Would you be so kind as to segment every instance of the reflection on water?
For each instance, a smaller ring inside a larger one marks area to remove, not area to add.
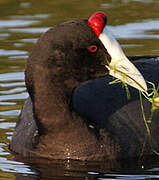
[[[117,38],[124,39],[150,39],[150,38],[154,39],[159,38],[159,20],[149,20],[137,23],[127,23],[129,24],[115,26],[111,26],[110,29],[114,34]],[[158,34],[152,33],[156,31],[158,31]]]
[[[136,167],[135,165],[127,162],[114,164],[109,162],[107,165],[99,164],[89,164],[85,162],[53,162],[47,162],[43,163],[39,160],[31,163],[28,162],[24,163],[14,160],[14,156],[9,152],[8,147],[19,113],[24,101],[28,96],[25,86],[24,79],[24,73],[25,62],[33,46],[41,34],[47,31],[49,27],[67,20],[78,18],[88,18],[93,12],[98,10],[106,12],[108,16],[108,27],[119,40],[127,55],[134,55],[159,54],[159,50],[158,46],[159,42],[159,20],[158,9],[159,3],[155,0],[125,0],[77,1],[71,0],[67,2],[63,0],[55,1],[51,1],[47,0],[43,1],[38,0],[29,2],[23,1],[1,0],[0,3],[1,7],[0,16],[0,179],[39,179],[39,175],[43,179],[74,179],[75,177],[78,179],[129,179],[159,179],[159,165],[153,162],[145,163],[150,166],[143,168],[142,164]]]
[[[38,33],[42,33],[46,32],[49,28],[11,28],[13,29],[8,30],[12,32],[25,33],[33,33],[37,34]]]
[[[15,161],[8,160],[5,158],[0,158],[0,169],[5,172],[12,172],[19,173],[30,174],[34,174],[36,173],[32,170],[31,170],[29,166],[24,164],[24,163],[19,162]]]
[[[116,179],[116,178],[119,179],[123,179],[132,180],[136,180],[151,179],[151,178],[154,179],[159,178],[159,176],[155,175],[129,175],[115,174],[116,175],[112,174],[108,174],[106,175],[107,179],[111,179],[109,178],[113,179],[111,178]]]
[[[22,27],[27,26],[38,23],[40,22],[36,21],[31,20],[33,21],[29,20],[0,20],[0,27],[2,28],[17,27]]]
[[[23,163],[19,164],[19,162],[15,162],[12,166],[10,165],[11,168],[13,168],[15,164],[15,169],[10,171],[18,172],[17,171],[16,167],[21,166],[21,169],[18,169],[20,173],[21,174],[16,174],[17,179],[23,179],[24,177],[24,172],[25,174],[25,180],[33,179],[34,180],[38,179],[39,176],[41,180],[42,179],[67,179],[71,180],[76,179],[95,180],[116,179],[124,179],[129,180],[129,179],[133,180],[142,179],[158,179],[159,175],[157,175],[158,169],[156,171],[155,168],[151,169],[151,168],[144,169],[144,166],[140,167],[138,166],[137,168],[135,161],[117,162],[112,162],[114,161],[109,162],[101,163],[100,164],[96,162],[90,163],[86,162],[72,161],[68,160],[64,161],[57,161],[55,160],[50,162],[49,160],[37,159],[33,159],[32,164],[32,165],[29,170],[28,162],[26,159],[22,161],[25,161],[25,166]],[[7,171],[9,169],[5,170],[3,171]],[[147,162],[150,163],[152,162]]]
[[[0,56],[12,56],[10,55],[14,56],[12,55],[19,55],[17,56],[21,55],[24,55],[28,53],[26,51],[12,50],[7,50],[1,49],[0,52]]]
[[[14,73],[10,73],[0,74],[0,81],[4,81],[2,82],[6,81],[4,82],[13,81],[16,80],[14,81],[20,80],[24,80],[24,73],[22,72],[18,72]]]
[[[34,15],[22,15],[12,16],[13,19],[24,19],[22,20],[29,19],[43,19],[51,17],[50,16],[50,14],[36,14]]]

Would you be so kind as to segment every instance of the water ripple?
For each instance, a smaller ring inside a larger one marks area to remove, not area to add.
[[[5,172],[14,172],[18,173],[31,174],[36,174],[36,172],[32,170],[31,170],[30,166],[26,165],[23,163],[15,161],[7,160],[6,158],[2,158],[1,156],[0,161],[0,169]]]
[[[5,111],[1,111],[0,114],[0,115],[5,116],[18,116],[20,111],[18,110],[9,110]],[[10,124],[10,123],[9,122],[9,124]]]
[[[0,102],[0,105],[11,106],[16,105],[16,103],[12,102]]]
[[[33,34],[41,33],[39,34],[44,33],[49,29],[48,27],[44,28],[40,27],[42,28],[37,27],[39,28],[13,28],[9,29],[9,31],[19,33],[35,33]]]
[[[21,86],[25,86],[25,82],[17,82],[15,83],[0,83],[0,87],[14,87]]]
[[[18,87],[20,88],[9,89],[11,90],[0,91],[0,94],[10,94],[24,91],[27,89],[24,87]]]
[[[16,81],[20,80],[24,80],[24,72],[17,72],[15,73],[8,73],[0,74],[0,81],[4,81],[2,82],[7,81],[15,81],[16,79]]]
[[[21,42],[30,43],[36,43],[38,39],[34,38],[30,38],[26,39],[22,39],[20,40]]]
[[[0,27],[2,28],[17,27],[23,27],[35,24],[38,24],[40,22],[36,20],[0,20]]]
[[[11,123],[6,122],[2,122],[1,124],[0,122],[0,129],[7,129],[15,127],[16,123],[13,123],[9,122]],[[19,112],[18,111],[18,113],[19,113]]]
[[[24,19],[22,20],[27,19],[45,19],[51,16],[50,14],[36,14],[34,15],[28,15],[22,16],[24,15],[11,16],[11,18],[18,19]]]
[[[10,50],[0,49],[0,56],[4,56],[17,55],[25,55],[29,52],[25,51],[15,50]]]
[[[124,39],[145,39],[154,38],[159,39],[159,35],[155,34],[148,34],[148,31],[155,30],[159,30],[159,20],[147,20],[147,21],[132,23],[124,24],[126,25],[110,26],[108,27],[113,33],[117,38]]]
[[[4,40],[8,38],[9,36],[10,38],[10,34],[8,33],[1,33],[0,36],[0,40]]]
[[[22,100],[27,98],[28,97],[28,93],[27,92],[18,94],[13,95],[15,94],[9,95],[0,96],[0,101],[14,100]]]
[[[118,179],[123,180],[123,179],[128,180],[136,180],[151,179],[151,178],[154,179],[159,178],[159,175],[155,175],[147,174],[143,175],[145,174],[140,175],[130,174],[131,175],[123,174],[105,174],[105,175],[107,178],[105,179]],[[104,179],[106,178],[100,178],[97,180],[106,180]]]

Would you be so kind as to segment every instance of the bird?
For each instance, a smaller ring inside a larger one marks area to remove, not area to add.
[[[142,155],[153,155],[155,150],[159,150],[159,137],[158,133],[159,125],[159,113],[157,109],[153,115],[153,120],[150,124],[152,142],[148,143],[148,136],[141,110],[138,91],[146,93],[150,85],[147,85],[146,80],[151,81],[157,85],[159,78],[159,57],[155,56],[133,56],[127,57],[116,40],[108,29],[107,24],[107,17],[105,13],[101,12],[96,12],[88,19],[78,19],[70,21],[54,26],[42,35],[32,50],[26,63],[25,74],[25,81],[27,90],[29,95],[24,104],[17,122],[9,148],[15,155],[21,155],[25,157],[38,157],[63,160],[67,159],[87,161],[103,161],[113,159],[121,159],[139,157]],[[110,84],[116,78],[117,78],[129,85],[129,89],[131,98],[127,98],[125,90],[120,83]],[[146,118],[150,117],[151,109],[151,104],[143,97],[143,104]]]

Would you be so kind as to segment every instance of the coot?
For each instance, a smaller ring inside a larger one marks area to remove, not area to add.
[[[28,99],[25,102],[18,120],[16,126],[10,146],[11,151],[17,154],[30,157],[35,156],[56,159],[68,159],[102,161],[108,159],[117,159],[131,157],[136,157],[142,154],[147,155],[153,154],[152,148],[147,142],[147,132],[142,117],[137,89],[144,91],[148,90],[146,84],[142,76],[132,63],[127,59],[116,41],[110,33],[105,25],[107,20],[104,13],[99,12],[94,14],[87,20],[76,20],[57,25],[46,32],[39,40],[33,49],[26,63],[25,78],[26,85],[29,95]],[[158,83],[159,79],[159,62],[157,57],[146,58],[142,57],[130,57],[131,60],[139,59],[135,64],[147,80]],[[153,115],[153,122],[151,123],[153,146],[157,151],[159,148],[159,138],[158,134],[159,122],[158,124],[159,117],[158,110]],[[132,86],[130,89],[131,99],[127,99],[125,90],[118,84],[110,85],[109,82],[113,81],[113,76],[119,78]],[[147,118],[150,115],[151,104],[144,100],[145,113]],[[123,76],[122,73],[127,74]]]

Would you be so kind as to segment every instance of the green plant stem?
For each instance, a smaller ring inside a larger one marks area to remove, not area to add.
[[[139,95],[141,108],[142,112],[143,119],[145,124],[148,135],[148,136],[151,141],[151,134],[149,126],[147,121],[145,115],[143,104],[142,98],[141,91],[139,91]]]
[[[140,104],[141,106],[142,114],[143,118],[146,128],[149,141],[151,147],[153,152],[157,155],[159,156],[159,152],[158,152],[155,150],[154,149],[152,143],[152,139],[151,132],[149,127],[148,122],[146,119],[143,105],[142,96],[141,91],[139,91]]]

